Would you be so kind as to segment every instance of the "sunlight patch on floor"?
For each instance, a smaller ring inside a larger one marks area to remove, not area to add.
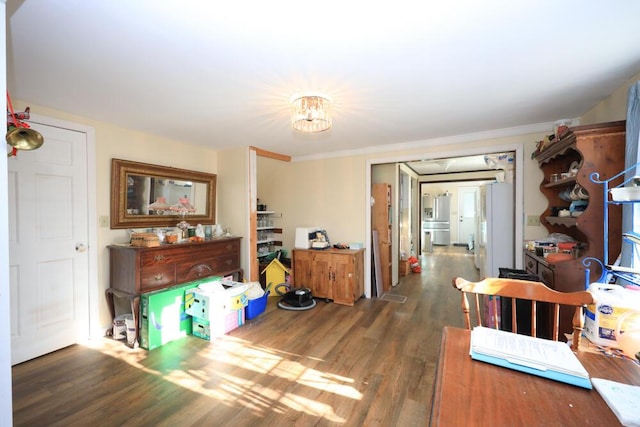
[[[343,423],[347,420],[338,416],[329,405],[293,394],[288,393],[279,401],[297,412],[305,412],[313,416],[320,417],[327,421],[339,423]]]
[[[293,382],[298,387],[313,388],[321,392],[345,398],[358,400],[362,399],[362,393],[355,388],[353,379],[318,370],[310,366],[322,360],[310,358],[297,354],[256,346],[244,340],[228,336],[224,336],[216,339],[193,356],[209,360],[201,369],[174,369],[173,365],[169,363],[166,371],[145,367],[144,362],[150,354],[144,349],[129,349],[120,342],[111,340],[98,340],[89,344],[92,348],[151,374],[159,376],[172,383],[230,405],[242,405],[253,410],[257,415],[264,416],[268,410],[282,413],[288,410],[303,412],[314,417],[322,417],[328,421],[342,424],[346,420],[337,415],[331,405],[304,397],[289,391]],[[247,372],[255,373],[249,378],[243,378]],[[274,387],[263,385],[274,382]],[[224,365],[234,367],[220,369]],[[265,375],[271,378],[265,379]]]

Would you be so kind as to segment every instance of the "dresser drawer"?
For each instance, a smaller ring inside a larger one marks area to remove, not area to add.
[[[223,255],[231,253],[240,253],[240,240],[232,240],[212,246],[206,249],[206,252],[202,252],[202,256],[212,256]]]
[[[536,275],[538,274],[538,262],[534,259],[528,256],[525,256],[525,270],[529,273]]]
[[[216,258],[209,258],[207,259],[195,259],[190,262],[187,262],[177,265],[177,274],[178,282],[183,283],[215,275],[218,270],[217,267],[217,262]]]
[[[538,264],[538,277],[539,275],[541,281],[546,284],[549,288],[555,289],[554,282],[554,271],[548,267],[544,265],[540,264]]]
[[[178,264],[186,262],[193,262],[193,260],[203,257],[205,252],[191,249],[187,251],[179,245],[177,245],[173,248],[167,248],[144,252],[141,256],[141,268],[159,265]]]
[[[239,254],[234,253],[217,257],[193,260],[189,262],[182,263],[177,265],[177,277],[178,283],[181,283],[211,276],[224,274],[240,269],[240,259]]]
[[[176,285],[176,268],[174,263],[170,265],[162,265],[143,268],[140,272],[140,290],[143,292],[166,287]]]
[[[239,269],[240,267],[240,258],[239,253],[233,253],[222,256],[216,258],[216,262],[217,272],[226,272]]]
[[[218,244],[205,244],[199,245],[197,244],[185,245],[178,244],[172,247],[168,247],[164,246],[158,249],[147,251],[141,255],[141,266],[144,267],[163,264],[181,264],[185,263],[190,264],[195,260],[202,260],[224,255],[240,253],[240,243],[238,239],[233,241],[221,242]]]

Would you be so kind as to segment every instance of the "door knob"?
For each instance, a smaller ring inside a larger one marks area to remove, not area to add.
[[[85,252],[87,249],[85,245],[81,243],[77,243],[75,247],[76,252]]]

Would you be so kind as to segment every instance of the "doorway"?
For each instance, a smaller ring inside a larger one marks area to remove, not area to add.
[[[53,120],[40,120],[51,124],[40,123],[34,120],[29,125],[44,136],[45,144],[36,151],[19,151],[17,157],[8,160],[9,228],[11,335],[12,364],[19,363],[87,339],[90,335],[90,325],[97,319],[91,318],[90,313],[97,313],[96,280],[95,222],[89,219],[95,215],[95,200],[89,197],[91,185],[95,183],[93,157],[93,132],[71,130],[73,125],[56,126]]]
[[[483,156],[487,154],[506,152],[513,153],[512,171],[515,196],[515,207],[514,212],[515,224],[514,243],[523,240],[524,233],[522,220],[524,199],[523,194],[523,177],[524,145],[520,143],[490,147],[460,148],[449,151],[413,154],[399,157],[372,159],[367,160],[366,171],[366,188],[372,189],[372,171],[374,166],[391,165],[402,163],[426,160],[465,158],[471,156]],[[365,203],[367,233],[365,244],[365,248],[371,248],[371,232],[372,228],[371,217],[371,193],[369,193]],[[372,283],[371,265],[371,256],[370,251],[365,257],[365,283]],[[515,268],[522,268],[522,257],[516,257]],[[370,298],[372,294],[370,286],[365,286],[365,296]],[[394,266],[394,271],[397,271],[397,266]],[[395,186],[399,185],[396,180]],[[446,177],[441,180],[446,181]]]
[[[466,246],[472,251],[474,248],[477,220],[476,202],[478,189],[478,186],[460,186],[458,194],[458,216],[459,220],[458,227],[458,234],[457,241],[460,246]]]

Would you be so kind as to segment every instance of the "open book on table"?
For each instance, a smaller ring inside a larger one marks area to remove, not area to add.
[[[590,389],[592,388],[588,373],[571,349],[568,344],[484,327],[476,327],[472,330],[471,337],[470,354],[473,359],[551,379]]]

